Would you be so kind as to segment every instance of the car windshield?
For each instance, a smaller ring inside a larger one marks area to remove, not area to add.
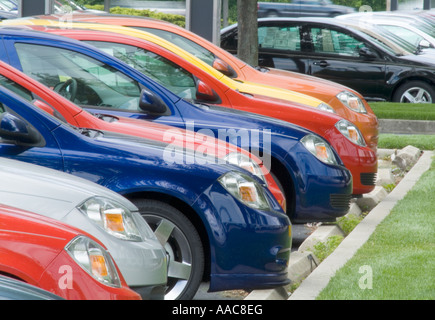
[[[402,50],[399,50],[391,47],[382,41],[368,34],[366,34],[371,40],[384,50],[388,52],[390,54],[396,56],[401,56],[405,54],[406,53]]]
[[[184,99],[191,100],[195,99],[196,95],[196,84],[193,76],[189,72],[167,59],[150,51],[134,46],[112,42],[96,41],[84,41],[95,46],[109,54],[121,60],[158,82],[171,91]]]
[[[195,56],[203,61],[208,64],[212,66],[215,59],[216,58],[214,54],[208,50],[192,41],[184,37],[168,31],[158,29],[142,27],[135,27],[136,29],[148,32],[160,37],[182,48],[191,54]]]
[[[121,109],[135,110],[139,110],[139,99],[141,91],[141,87],[137,82],[111,67],[99,61],[77,52],[56,47],[20,43],[16,43],[16,48],[23,71],[36,80],[55,90],[60,87],[69,80],[74,80],[76,86],[74,94],[70,92],[66,97],[77,104],[107,107],[113,107]]]

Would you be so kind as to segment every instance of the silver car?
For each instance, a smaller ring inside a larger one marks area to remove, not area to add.
[[[167,264],[166,253],[149,226],[140,215],[136,206],[120,195],[108,189],[83,179],[44,167],[5,158],[0,158],[0,203],[47,216],[84,230],[98,239],[106,246],[117,264],[129,287],[139,293],[143,299],[164,299],[164,293],[167,280]]]

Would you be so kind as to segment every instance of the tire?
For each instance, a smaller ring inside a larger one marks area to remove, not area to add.
[[[157,238],[168,253],[169,260],[167,289],[165,293],[165,300],[189,300],[193,298],[197,291],[202,281],[204,270],[204,251],[200,237],[196,229],[190,221],[177,209],[165,203],[156,200],[140,199],[133,199],[133,203],[138,207],[141,214],[153,230]]]
[[[393,102],[412,103],[431,103],[435,102],[435,91],[432,86],[425,82],[421,81],[410,81],[400,86],[396,91],[393,96]]]

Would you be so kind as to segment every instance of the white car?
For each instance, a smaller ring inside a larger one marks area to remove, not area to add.
[[[420,20],[419,18],[403,14],[391,14],[380,12],[368,12],[366,13],[358,13],[339,16],[334,19],[347,21],[348,20],[368,25],[372,24],[382,28],[392,33],[415,46],[422,45],[428,47],[435,48],[435,30],[424,21]]]
[[[51,169],[19,161],[4,158],[0,158],[0,203],[6,205],[34,212],[55,219],[84,230],[98,239],[105,245],[115,261],[130,288],[134,290],[141,295],[143,299],[163,299],[167,280],[167,263],[166,252],[155,236],[150,227],[140,215],[136,206],[116,192],[78,177]]]

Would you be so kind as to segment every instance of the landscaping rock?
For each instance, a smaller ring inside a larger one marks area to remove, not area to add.
[[[395,178],[391,170],[391,168],[378,168],[376,183],[377,186],[382,186],[392,184],[396,183],[395,182]]]
[[[394,165],[395,164],[403,170],[405,170],[415,164],[419,158],[421,154],[421,150],[420,149],[413,146],[408,146],[398,151],[397,152],[397,153],[392,161]]]
[[[369,211],[371,210],[388,195],[387,191],[382,187],[380,186],[376,186],[374,190],[371,192],[367,194],[365,194],[361,197],[356,200],[357,205],[364,211]]]

